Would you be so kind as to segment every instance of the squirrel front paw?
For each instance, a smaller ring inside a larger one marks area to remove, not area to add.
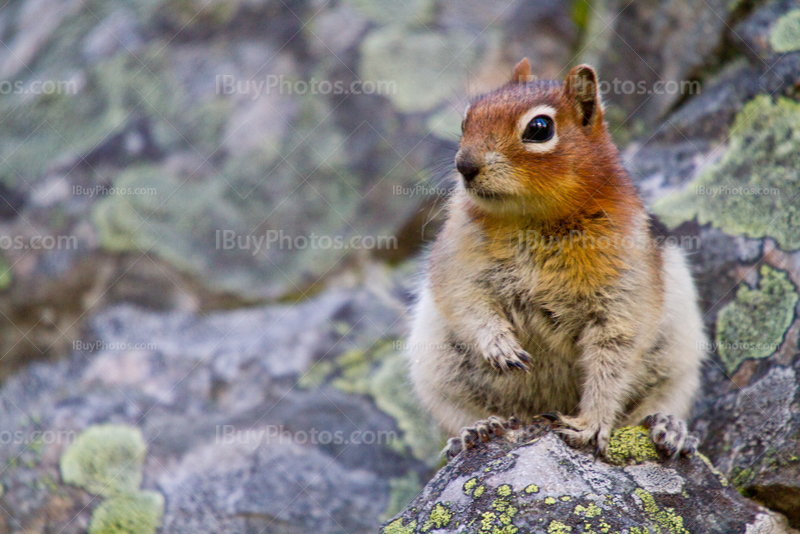
[[[519,344],[515,337],[510,334],[504,334],[495,337],[488,342],[483,349],[484,356],[491,366],[498,370],[507,371],[514,368],[529,372],[529,365],[532,361],[532,357]]]
[[[645,427],[650,430],[650,436],[657,449],[670,457],[675,457],[679,455],[691,455],[695,453],[699,444],[699,439],[694,435],[689,432],[685,422],[675,416],[658,413],[648,416],[645,420]]]
[[[519,428],[521,423],[516,417],[512,417],[507,420],[496,416],[490,416],[488,419],[476,422],[473,426],[462,428],[459,437],[450,438],[443,452],[448,462],[461,452],[471,449],[479,442],[486,442],[493,438],[501,437],[508,430],[515,430]]]
[[[569,444],[574,447],[582,447],[593,444],[595,447],[595,458],[599,456],[605,456],[607,452],[611,434],[612,425],[607,425],[600,422],[579,416],[575,417],[560,415],[557,420],[559,426],[556,430],[565,440]]]

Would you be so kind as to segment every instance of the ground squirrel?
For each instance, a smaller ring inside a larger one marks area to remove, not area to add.
[[[429,253],[425,276],[414,307],[409,346],[410,375],[417,393],[452,438],[446,450],[450,456],[493,434],[500,434],[514,415],[524,421],[540,413],[556,412],[558,431],[573,445],[595,444],[598,455],[606,452],[612,430],[620,426],[648,422],[655,444],[670,455],[692,452],[698,443],[683,423],[690,409],[704,355],[702,323],[693,282],[681,249],[663,241],[620,162],[620,156],[605,126],[595,71],[585,64],[572,69],[564,82],[534,81],[526,58],[517,65],[509,83],[472,101],[465,115],[456,163],[460,178],[447,206],[448,217]]]

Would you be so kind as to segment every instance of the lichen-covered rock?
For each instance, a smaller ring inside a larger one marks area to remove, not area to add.
[[[800,357],[795,356],[794,362],[784,366],[776,362],[767,368],[762,367],[758,376],[750,379],[749,384],[709,400],[696,424],[708,437],[703,449],[721,472],[726,474],[742,493],[786,515],[793,526],[800,526],[800,483],[797,474],[800,469],[800,375]],[[723,391],[722,384],[716,384],[715,391]]]
[[[127,301],[160,310],[218,309],[300,297],[354,266],[360,267],[375,258],[405,259],[434,227],[426,213],[446,189],[437,182],[444,161],[451,161],[467,91],[498,85],[521,54],[541,59],[546,71],[555,75],[569,58],[574,39],[568,6],[463,9],[461,5],[423,0],[406,1],[282,2],[275,0],[162,0],[125,2],[118,0],[30,0],[5,4],[0,15],[0,70],[4,83],[27,89],[34,83],[48,91],[1,91],[0,137],[0,236],[25,238],[38,235],[71,238],[70,245],[51,250],[3,249],[0,261],[0,313],[9,320],[0,323],[0,378],[34,357],[65,355],[91,309]],[[383,239],[381,246],[365,245],[361,237]],[[233,247],[217,231],[235,235]]]
[[[0,533],[9,525],[35,532],[41,524],[66,534],[120,532],[147,534],[160,524],[163,532],[209,533],[259,531],[280,528],[279,532],[374,533],[382,520],[398,512],[417,495],[436,462],[443,443],[414,402],[400,353],[404,289],[376,276],[368,288],[331,290],[302,303],[207,314],[146,312],[130,306],[115,307],[92,318],[85,335],[71,356],[56,362],[37,362],[6,381],[0,390],[0,435],[20,437],[0,448],[0,506],[10,514],[0,521]]]
[[[388,80],[394,82],[387,96],[399,110],[409,113],[431,111],[440,104],[458,97],[460,90],[466,83],[471,69],[475,69],[477,61],[481,56],[481,44],[485,47],[487,43],[475,43],[473,38],[461,30],[443,34],[436,34],[425,28],[411,32],[402,26],[391,25],[374,32],[367,36],[361,47],[362,58],[359,72],[363,79],[384,83]],[[453,49],[461,51],[457,61],[453,61]],[[494,37],[491,32],[481,40],[487,41],[486,37]]]
[[[536,429],[528,429],[525,444],[512,445],[505,439],[496,440],[461,454],[442,469],[405,511],[386,523],[381,531],[385,534],[441,532],[482,532],[502,534],[537,532],[552,534],[585,532],[674,533],[714,533],[789,532],[785,519],[744,498],[701,455],[670,461],[658,460],[654,445],[638,438],[647,434],[637,429],[623,429],[614,435],[617,466],[593,458],[591,452],[572,449],[541,423]]]
[[[768,59],[774,61],[775,55],[800,50],[800,7],[794,0],[771,0],[767,2],[760,2],[753,11],[735,25],[731,37],[743,53],[755,59]]]
[[[698,85],[690,85],[703,70],[715,62],[715,54],[724,40],[728,22],[735,13],[734,2],[727,0],[710,0],[705,2],[677,1],[659,2],[653,0],[632,4],[615,0],[592,3],[590,28],[597,27],[591,41],[581,51],[585,60],[599,64],[600,79],[610,84],[603,98],[614,104],[609,117],[627,128],[640,129],[629,121],[656,124],[682,98],[702,92]],[[675,84],[675,89],[668,89],[668,84]]]
[[[745,495],[787,516],[792,527],[800,527],[800,478],[797,466],[800,455],[800,404],[797,393],[798,337],[800,326],[797,315],[800,281],[800,226],[793,198],[799,194],[796,156],[800,142],[797,120],[800,108],[794,99],[760,92],[791,94],[798,74],[796,53],[776,58],[776,77],[751,78],[759,70],[742,63],[720,79],[721,87],[729,87],[728,99],[721,99],[722,92],[705,93],[669,119],[666,130],[682,129],[679,136],[665,136],[642,151],[653,155],[657,148],[666,155],[686,154],[684,169],[676,168],[669,159],[650,160],[650,168],[643,165],[635,175],[655,210],[672,229],[675,237],[687,239],[705,313],[711,358],[704,372],[704,387],[691,425],[703,436],[702,452]],[[703,110],[711,110],[720,105],[714,113],[718,132],[690,127],[693,113],[701,112],[693,121],[705,121]],[[735,85],[728,76],[735,72],[741,75]]]
[[[710,166],[696,178],[685,185],[681,194],[672,195],[655,204],[654,209],[668,225],[674,226],[695,216],[700,224],[710,223],[730,234],[740,234],[756,238],[767,236],[774,238],[780,247],[786,250],[800,249],[800,213],[792,200],[800,193],[797,155],[800,142],[800,104],[782,97],[774,102],[766,95],[760,95],[746,105],[733,124],[727,149],[718,163]]]

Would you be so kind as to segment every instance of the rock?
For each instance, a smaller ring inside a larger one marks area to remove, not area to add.
[[[743,20],[738,23],[733,29],[732,36],[741,51],[754,59],[765,59],[779,53],[791,52],[800,49],[798,42],[800,36],[797,32],[799,10],[800,6],[794,0],[772,0],[759,6]]]
[[[704,387],[691,425],[704,437],[700,449],[743,495],[787,516],[790,526],[799,527],[800,479],[797,475],[800,452],[800,404],[797,391],[798,351],[798,311],[800,273],[798,223],[792,199],[797,194],[793,155],[797,152],[796,101],[782,96],[771,97],[759,91],[748,96],[761,82],[782,94],[785,81],[791,80],[795,54],[785,54],[776,64],[782,64],[771,81],[764,77],[755,85],[746,65],[739,64],[739,87],[751,87],[745,91],[733,90],[723,106],[732,119],[720,121],[717,133],[695,130],[694,137],[711,144],[697,144],[694,156],[684,135],[679,143],[666,136],[654,144],[645,143],[644,153],[630,158],[631,164],[644,159],[651,165],[638,165],[637,179],[652,201],[653,210],[670,226],[674,235],[690,238],[694,252],[690,254],[701,294],[705,322],[712,340],[707,347],[712,356],[704,372]],[[706,93],[668,119],[685,121],[717,96]],[[684,151],[690,155],[684,171],[672,163],[675,159],[647,159],[656,149],[672,158]]]
[[[371,1],[365,0],[345,0],[344,4],[357,11],[370,20],[382,24],[396,23],[425,24],[430,24],[436,8],[436,2],[429,0],[411,0],[402,4],[386,0]]]
[[[540,422],[525,431],[524,443],[513,445],[506,439],[497,439],[458,456],[439,472],[405,511],[387,522],[381,530],[383,534],[439,532],[492,532],[512,534],[518,532],[566,533],[571,532],[732,532],[789,532],[785,519],[744,498],[700,455],[668,462],[658,459],[658,455],[643,427],[622,429],[614,434],[611,445],[616,464],[593,459],[590,451],[573,450]]]
[[[474,68],[493,35],[481,36],[476,43],[466,32],[455,30],[445,33],[433,33],[426,29],[411,31],[399,25],[390,25],[368,34],[361,46],[362,57],[359,72],[362,79],[385,85],[387,96],[401,112],[410,113],[431,111],[440,104],[459,97],[471,68]],[[455,61],[453,50],[461,51]]]
[[[135,15],[130,9],[120,8],[98,24],[84,39],[83,48],[83,54],[88,62],[93,62],[111,57],[115,53],[122,50],[135,51],[140,49],[144,41],[141,35],[141,29]]]
[[[0,528],[20,528],[39,532],[46,526],[68,533],[107,531],[121,520],[137,533],[153,532],[156,523],[169,532],[269,531],[292,532],[375,532],[381,520],[398,512],[421,488],[443,444],[414,403],[409,386],[403,381],[404,363],[397,340],[401,334],[402,289],[376,279],[369,288],[331,290],[303,303],[207,314],[146,312],[131,306],[115,307],[93,317],[72,356],[57,361],[34,363],[2,384],[0,438],[11,437],[0,451],[2,465],[0,506],[9,511]]]
[[[666,223],[674,227],[681,221],[696,217],[701,224],[712,223],[730,234],[742,234],[755,238],[770,236],[784,249],[800,248],[800,230],[794,221],[798,218],[792,200],[800,191],[794,189],[799,177],[794,176],[796,164],[794,159],[800,138],[800,129],[795,126],[800,116],[800,105],[787,99],[780,99],[774,103],[767,97],[761,94],[746,105],[734,124],[727,151],[720,161],[688,184],[681,194],[672,195],[653,207]],[[767,218],[767,213],[775,213],[774,217]]]
[[[592,5],[590,28],[599,27],[585,49],[586,59],[597,63],[601,81],[609,84],[603,98],[619,109],[613,109],[610,118],[620,123],[639,120],[651,125],[657,124],[673,107],[696,87],[690,84],[699,78],[716,61],[715,56],[724,41],[727,24],[735,12],[734,2],[719,0],[698,3],[680,0],[666,2],[649,1],[633,3],[610,1]]]

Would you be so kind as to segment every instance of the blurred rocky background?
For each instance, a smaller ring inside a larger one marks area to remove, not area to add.
[[[800,2],[781,0],[574,0],[458,0],[9,0],[0,7],[0,507],[0,533],[87,532],[372,533],[412,502],[435,472],[442,439],[417,408],[404,378],[402,339],[419,253],[438,228],[468,96],[503,84],[516,61],[527,55],[538,77],[560,79],[577,62],[591,62],[600,72],[610,126],[644,198],[688,247],[701,292],[711,357],[692,426],[703,435],[708,462],[748,501],[735,515],[736,492],[715,501],[709,465],[694,463],[680,472],[692,485],[674,495],[669,484],[642,486],[655,500],[643,499],[629,476],[613,488],[634,500],[598,500],[599,509],[640,507],[652,532],[698,532],[697,517],[726,517],[717,532],[770,532],[764,509],[783,514],[800,528],[800,322],[797,318],[800,281],[800,157]],[[395,533],[447,528],[447,512],[464,519],[484,509],[472,491],[472,502],[446,512],[432,501],[389,522]],[[578,513],[552,527],[606,531]],[[485,493],[522,492],[512,470]],[[507,515],[498,528],[533,528],[529,517]],[[440,495],[444,473],[424,495]],[[693,511],[678,523],[666,510]]]

